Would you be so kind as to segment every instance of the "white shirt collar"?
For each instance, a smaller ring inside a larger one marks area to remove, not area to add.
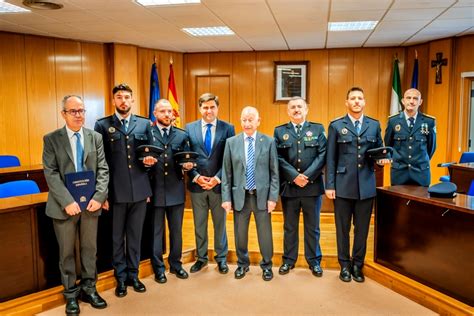
[[[406,111],[403,111],[405,118],[406,121],[408,122],[409,117]],[[418,113],[418,112],[415,112],[417,113],[413,116],[414,120],[415,122],[417,117]]]
[[[295,130],[296,130],[298,124],[299,125],[302,127],[303,127],[306,121],[302,121],[304,122],[298,123],[291,122]]]
[[[364,116],[363,113],[359,119],[356,119],[349,114],[348,115],[348,116],[353,124],[354,125],[355,125],[355,121],[359,121],[361,126],[362,126],[362,124]]]
[[[255,140],[256,140],[257,131],[256,131],[251,135],[249,136],[252,137],[254,141]],[[244,139],[246,142],[247,138],[248,137],[250,137],[245,133],[243,133]]]
[[[124,118],[127,124],[128,124],[130,120],[131,114],[130,112],[129,115],[126,117],[125,118],[123,117],[116,111],[115,114],[117,118],[118,118],[120,122],[121,122]]]
[[[201,120],[201,124],[203,128],[206,127],[207,129],[207,124],[210,124],[208,123],[202,119]],[[217,123],[217,119],[216,119],[213,121],[209,123],[212,124],[213,127],[216,127]]]
[[[66,125],[65,125],[68,137],[70,139],[76,136],[73,135],[77,132],[72,131],[67,125]],[[83,138],[83,128],[81,127],[79,131],[77,131],[80,135],[82,140]]]

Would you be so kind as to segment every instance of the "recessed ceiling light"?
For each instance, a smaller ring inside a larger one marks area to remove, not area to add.
[[[60,9],[64,7],[62,4],[58,3],[57,2],[56,4],[57,0],[50,0],[52,1],[46,0],[24,0],[23,3],[24,5],[33,9],[44,10],[56,10]]]
[[[199,37],[212,36],[227,36],[236,34],[231,30],[231,29],[226,26],[220,26],[216,27],[211,27],[189,28],[182,28],[182,32],[183,31],[193,36]]]
[[[28,12],[32,12],[29,10],[24,8],[11,4],[4,2],[4,0],[0,0],[0,13],[9,13]]]
[[[331,31],[361,31],[370,30],[374,29],[378,22],[379,21],[352,21],[348,22],[329,22],[328,25],[328,30]]]
[[[143,6],[164,6],[179,5],[183,5],[200,3],[202,1],[198,0],[136,0],[137,3]]]

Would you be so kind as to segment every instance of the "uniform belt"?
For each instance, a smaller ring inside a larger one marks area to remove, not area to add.
[[[256,189],[252,189],[254,190],[245,190],[246,193],[250,195],[256,195],[257,192]]]

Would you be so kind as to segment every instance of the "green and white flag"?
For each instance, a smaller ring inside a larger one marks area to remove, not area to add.
[[[399,113],[402,109],[401,102],[402,94],[401,87],[399,70],[398,63],[398,59],[395,59],[394,62],[393,70],[392,91],[391,95],[390,114],[391,115]]]

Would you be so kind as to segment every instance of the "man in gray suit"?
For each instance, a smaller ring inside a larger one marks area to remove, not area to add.
[[[77,299],[82,294],[81,300],[89,303],[95,308],[104,308],[108,305],[98,294],[96,290],[96,258],[98,217],[101,213],[102,205],[107,198],[108,186],[108,168],[105,158],[102,137],[99,133],[83,127],[85,119],[85,109],[82,99],[78,96],[65,96],[62,102],[62,110],[61,114],[65,121],[66,126],[44,136],[43,164],[45,176],[49,189],[49,193],[46,208],[46,214],[53,219],[53,224],[59,246],[59,265],[66,303],[66,314],[79,314],[80,310]],[[78,172],[89,170],[94,171],[96,183],[95,191],[86,208],[82,209],[65,186],[65,174]],[[76,283],[75,251],[74,251],[77,231],[80,239],[81,285],[77,288]]]
[[[235,135],[234,126],[217,118],[219,103],[219,98],[211,93],[205,93],[199,97],[199,108],[202,118],[186,125],[186,130],[189,136],[190,149],[199,155],[196,162],[196,167],[189,171],[188,187],[191,194],[195,230],[196,248],[198,259],[190,269],[192,273],[200,271],[208,263],[208,225],[209,209],[212,217],[214,232],[214,243],[215,259],[220,273],[225,274],[229,271],[226,261],[228,250],[226,227],[226,212],[221,206],[222,201],[221,194],[222,162],[226,140]]]
[[[234,209],[234,228],[236,248],[238,260],[238,267],[235,272],[235,279],[242,279],[249,270],[248,239],[248,230],[251,212],[253,211],[256,223],[258,239],[262,260],[260,264],[263,271],[262,277],[265,281],[269,281],[273,278],[272,265],[273,248],[271,218],[271,213],[275,208],[279,192],[279,182],[278,159],[275,143],[273,138],[257,132],[257,128],[260,124],[259,112],[256,108],[248,106],[241,111],[241,123],[243,132],[227,140],[224,153],[222,179],[222,207],[228,212]]]

